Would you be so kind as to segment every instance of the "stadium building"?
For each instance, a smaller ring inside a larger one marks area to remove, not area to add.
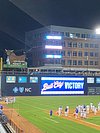
[[[25,47],[28,52],[27,56],[29,60],[28,59],[29,66],[39,67],[42,66],[59,66],[67,68],[74,68],[95,69],[93,68],[98,69],[100,68],[100,62],[99,57],[100,59],[100,52],[99,54],[100,48],[100,35],[97,35],[93,30],[78,28],[67,27],[59,26],[55,26],[51,25],[39,29],[33,30],[35,31],[30,31],[26,33],[26,38],[25,43],[26,41],[26,45]]]

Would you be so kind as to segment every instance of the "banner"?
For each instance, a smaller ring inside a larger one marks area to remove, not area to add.
[[[82,77],[41,77],[41,94],[84,94],[84,78]]]

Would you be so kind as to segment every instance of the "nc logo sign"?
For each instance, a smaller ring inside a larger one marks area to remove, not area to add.
[[[14,87],[13,90],[14,93],[25,93],[23,92],[27,93],[31,93],[32,92],[32,88],[28,88],[20,87]]]
[[[32,92],[31,89],[32,88],[25,88],[25,92],[30,92],[28,93]]]

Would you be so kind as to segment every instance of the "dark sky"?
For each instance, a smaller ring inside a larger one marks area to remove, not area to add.
[[[27,31],[36,29],[43,26],[50,25],[69,26],[73,27],[86,28],[93,29],[97,26],[100,25],[100,0],[0,0],[0,57],[2,54],[2,50],[4,53],[4,49],[13,49],[17,50],[24,49],[25,43],[25,32]]]
[[[12,2],[25,12],[42,24],[45,25],[52,25],[50,24],[57,25],[61,25],[75,27],[89,28],[92,29],[96,26],[100,24],[100,0],[11,0]]]
[[[23,50],[25,46],[25,32],[31,30],[32,28],[35,29],[41,27],[42,25],[34,19],[29,16],[24,12],[10,2],[8,1],[10,0],[0,0],[0,56],[4,56],[5,53],[4,52],[5,49],[14,49],[16,51]]]
[[[52,3],[52,7],[53,7],[51,11],[52,11],[52,19],[54,19],[54,22],[55,24],[58,23],[58,25],[62,25],[75,27],[88,28],[93,29],[96,25],[100,24],[100,0],[64,0],[60,1],[54,0],[53,5]],[[55,21],[58,20],[60,21]]]

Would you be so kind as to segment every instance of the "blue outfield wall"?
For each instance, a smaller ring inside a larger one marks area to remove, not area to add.
[[[7,75],[3,74],[1,80],[2,80],[1,87],[2,88],[1,91],[2,96],[34,96],[55,95],[100,95],[100,77],[88,76],[74,76],[56,75],[50,75],[44,74],[46,75],[41,74],[29,75]]]

